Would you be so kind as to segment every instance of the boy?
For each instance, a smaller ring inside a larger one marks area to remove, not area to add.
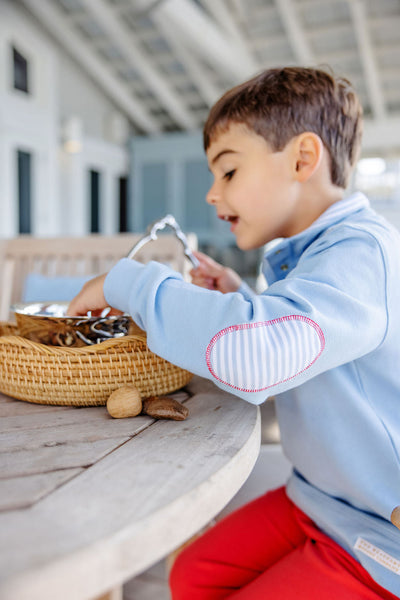
[[[400,594],[400,532],[390,521],[391,512],[400,502],[400,428],[399,405],[400,381],[400,235],[371,209],[361,193],[343,199],[350,172],[357,158],[361,136],[361,106],[349,83],[314,68],[271,69],[226,93],[212,109],[204,129],[205,149],[214,180],[206,201],[215,206],[218,216],[228,222],[241,250],[262,247],[273,239],[282,238],[265,256],[263,266],[269,288],[257,296],[232,272],[199,253],[200,266],[193,274],[194,287],[167,267],[154,263],[145,266],[124,258],[107,274],[88,283],[70,305],[70,314],[83,314],[109,305],[129,313],[147,333],[149,347],[156,353],[257,405],[274,393],[283,447],[294,468],[286,487],[270,492],[226,518],[178,555],[170,577],[173,600],[290,598],[335,600],[397,598]]]

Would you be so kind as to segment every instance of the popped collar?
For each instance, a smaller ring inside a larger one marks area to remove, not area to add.
[[[305,230],[291,237],[282,239],[278,242],[274,241],[270,249],[267,248],[263,258],[262,270],[269,285],[279,280],[284,279],[297,264],[299,257],[304,251],[321,233],[326,231],[330,227],[339,223],[357,212],[370,206],[368,199],[364,194],[358,192],[353,195],[343,199],[333,204]]]

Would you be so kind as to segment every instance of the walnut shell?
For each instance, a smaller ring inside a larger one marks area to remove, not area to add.
[[[125,385],[112,392],[107,401],[107,410],[111,417],[116,418],[134,417],[141,413],[142,409],[142,402],[140,394],[137,388],[132,385]]]
[[[188,408],[174,399],[163,396],[158,397],[152,397],[148,398],[143,401],[143,412],[152,417],[160,419],[185,420],[189,413]]]

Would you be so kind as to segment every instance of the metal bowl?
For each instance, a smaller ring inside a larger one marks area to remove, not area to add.
[[[111,338],[117,338],[129,335],[138,335],[145,336],[143,330],[139,328],[129,315],[124,314],[120,315],[109,314],[110,309],[106,309],[98,316],[87,315],[78,317],[66,315],[68,304],[64,303],[54,302],[50,303],[22,303],[14,305],[13,309],[20,335],[33,341],[52,346],[79,347],[97,344]]]

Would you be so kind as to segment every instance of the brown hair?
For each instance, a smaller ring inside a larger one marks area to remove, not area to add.
[[[204,146],[206,150],[218,134],[227,130],[232,122],[242,123],[266,140],[274,152],[282,150],[292,138],[306,131],[310,131],[319,135],[331,157],[331,175],[332,183],[343,188],[347,185],[350,173],[358,157],[362,134],[362,108],[359,100],[349,81],[343,78],[337,78],[325,71],[312,68],[288,67],[267,70],[248,81],[233,88],[224,94],[211,109],[204,127]]]

